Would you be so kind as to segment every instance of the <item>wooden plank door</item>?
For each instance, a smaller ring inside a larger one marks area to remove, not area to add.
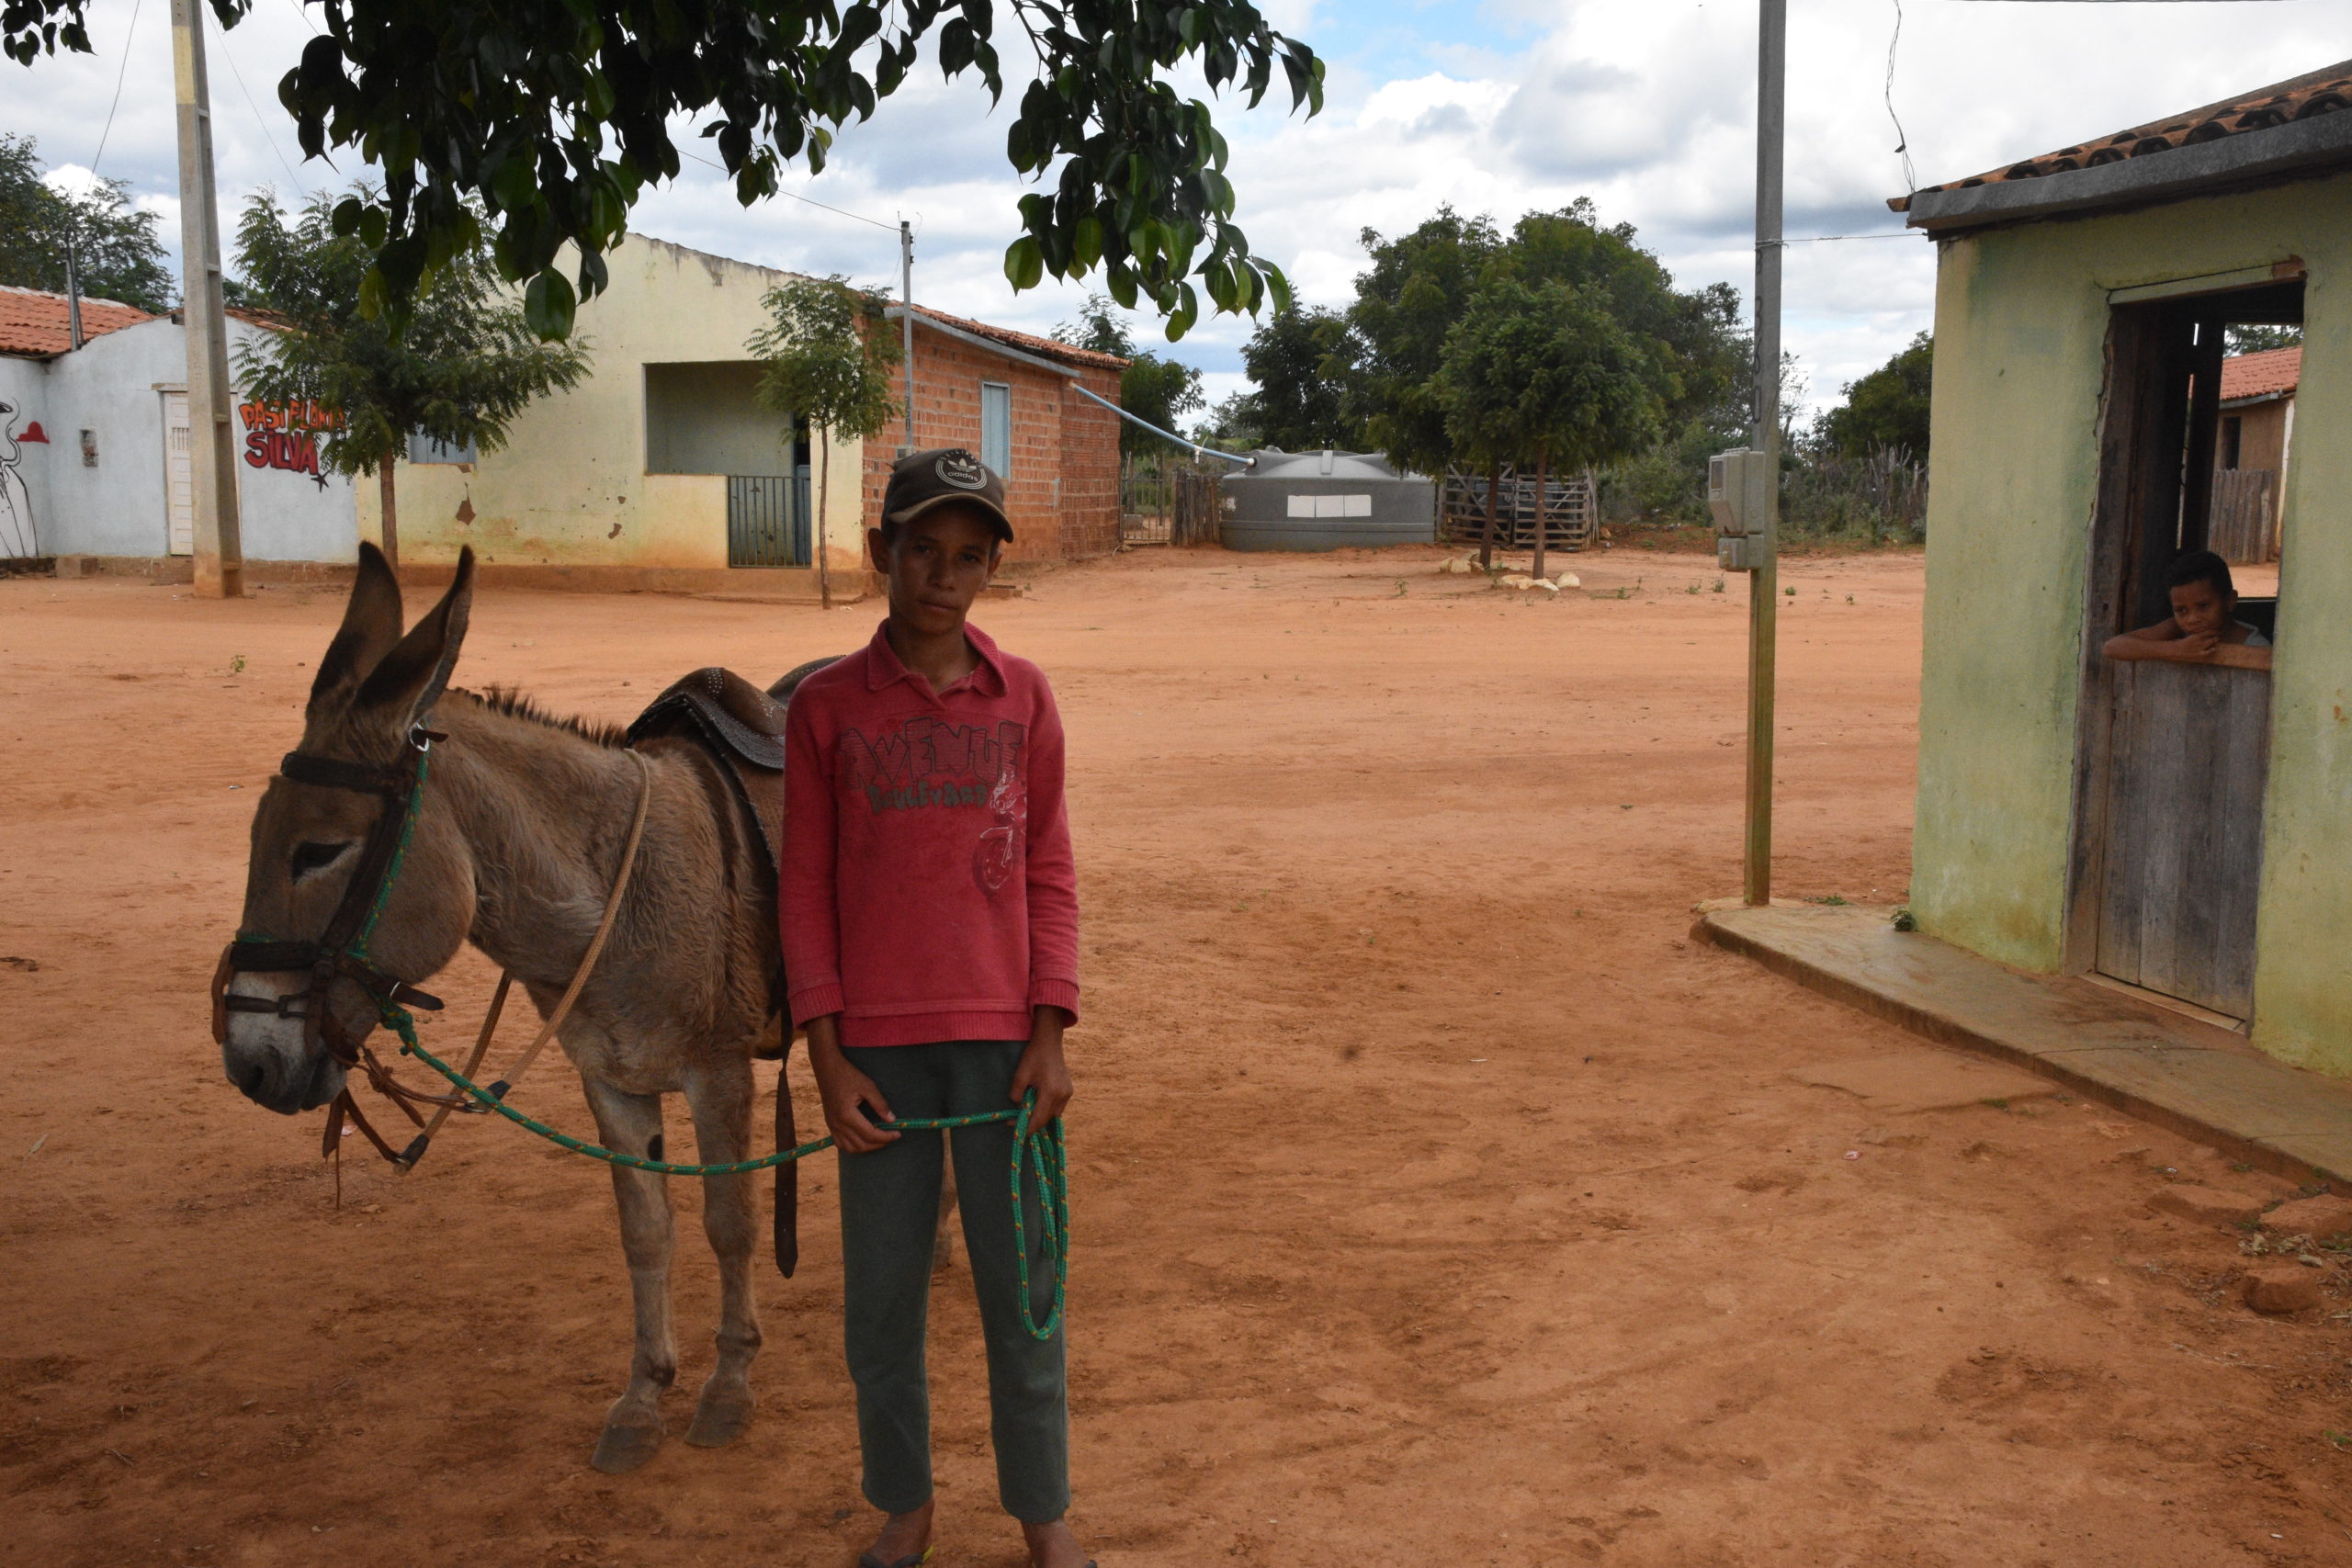
[[[192,458],[187,394],[179,390],[162,393],[164,434],[167,554],[193,555],[193,496]]]
[[[2269,672],[2227,667],[2132,660],[2113,666],[2104,856],[2096,967],[2103,974],[2240,1019],[2251,1015],[2270,700]]]

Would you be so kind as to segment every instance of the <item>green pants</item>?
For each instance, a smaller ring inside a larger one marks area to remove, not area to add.
[[[928,1294],[942,1182],[943,1133],[910,1132],[880,1150],[839,1156],[847,1364],[856,1389],[865,1498],[892,1514],[915,1510],[933,1496],[925,1342]],[[1015,1238],[1008,1190],[1013,1124],[996,1122],[951,1133],[963,1230],[984,1332],[1001,1502],[1024,1524],[1061,1518],[1069,1504],[1067,1396],[1064,1334],[1038,1341],[1021,1322]],[[899,1118],[950,1117],[1004,1109],[1024,1041],[969,1041],[843,1050],[847,1062],[872,1079]],[[1033,1316],[1042,1323],[1053,1304],[1052,1268],[1043,1250],[1044,1223],[1033,1189],[1024,1204]]]

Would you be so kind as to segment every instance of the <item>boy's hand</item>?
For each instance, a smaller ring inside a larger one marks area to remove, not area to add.
[[[2179,650],[2175,656],[2178,659],[2189,661],[2209,661],[2221,642],[2218,632],[2209,630],[2185,635],[2172,645]]]
[[[817,1081],[828,1130],[839,1147],[849,1153],[874,1152],[903,1136],[883,1125],[895,1119],[878,1088],[869,1077],[850,1066],[841,1054],[835,1018],[828,1017],[809,1021],[808,1027],[809,1060]]]
[[[1010,1099],[1018,1105],[1033,1089],[1038,1099],[1031,1122],[1032,1129],[1041,1128],[1061,1116],[1075,1089],[1064,1055],[1062,1038],[1068,1017],[1059,1008],[1042,1006],[1035,1009],[1032,1037],[1019,1062],[1010,1086]]]

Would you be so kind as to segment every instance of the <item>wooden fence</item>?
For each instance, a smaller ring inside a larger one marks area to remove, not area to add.
[[[1541,499],[1547,549],[1581,550],[1593,542],[1600,525],[1596,487],[1590,475],[1553,475],[1540,489],[1536,476],[1522,476],[1508,467],[1503,469],[1496,500],[1495,547],[1505,550],[1533,547]],[[1488,478],[1455,470],[1447,476],[1441,495],[1440,538],[1458,544],[1479,544],[1486,539]]]
[[[1181,547],[1218,544],[1220,537],[1223,468],[1165,465],[1155,468],[1131,467],[1123,472],[1121,490],[1121,541],[1125,546],[1168,545]]]
[[[2278,560],[2279,554],[2277,472],[2267,468],[2217,469],[2213,474],[2207,535],[2207,547],[2233,563],[2256,564]]]

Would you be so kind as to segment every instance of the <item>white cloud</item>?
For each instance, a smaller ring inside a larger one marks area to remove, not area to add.
[[[1272,0],[1269,15],[1317,46],[1329,62],[1327,111],[1313,121],[1288,113],[1279,86],[1254,113],[1223,101],[1241,222],[1256,250],[1282,265],[1308,303],[1342,304],[1364,262],[1358,233],[1409,230],[1444,203],[1504,220],[1589,195],[1608,221],[1630,220],[1686,286],[1727,279],[1747,294],[1752,276],[1754,8],[1730,0],[1492,0],[1485,6],[1434,0]],[[2010,6],[1909,0],[1892,90],[1922,182],[1963,176],[2318,67],[2343,53],[2352,0],[2288,0],[2260,6],[2147,3]],[[917,297],[945,309],[1039,332],[1074,315],[1088,288],[1058,285],[1015,297],[1000,271],[1023,186],[1001,159],[1011,106],[920,72],[871,123],[844,130],[826,174],[791,182],[798,193],[874,219],[918,220]],[[1884,232],[1900,227],[1883,201],[1904,186],[1884,98],[1893,0],[1811,0],[1792,15],[1787,211],[1791,234]],[[1931,316],[1934,257],[1924,239],[1792,245],[1787,254],[1786,335],[1822,400],[1902,346]],[[639,230],[723,254],[897,288],[896,235],[789,199],[741,209],[722,174],[693,162],[679,184],[650,193],[632,220]],[[345,155],[339,170],[300,160],[275,85],[312,34],[293,4],[260,6],[211,51],[216,147],[224,226],[256,187],[334,189],[364,171]],[[35,134],[53,168],[87,169],[126,56],[127,6],[94,9],[95,55],[1,64],[6,130]],[[176,251],[175,121],[164,11],[142,7],[100,173],[127,179]],[[1247,322],[1211,319],[1172,352],[1204,368],[1216,397],[1238,387]]]

